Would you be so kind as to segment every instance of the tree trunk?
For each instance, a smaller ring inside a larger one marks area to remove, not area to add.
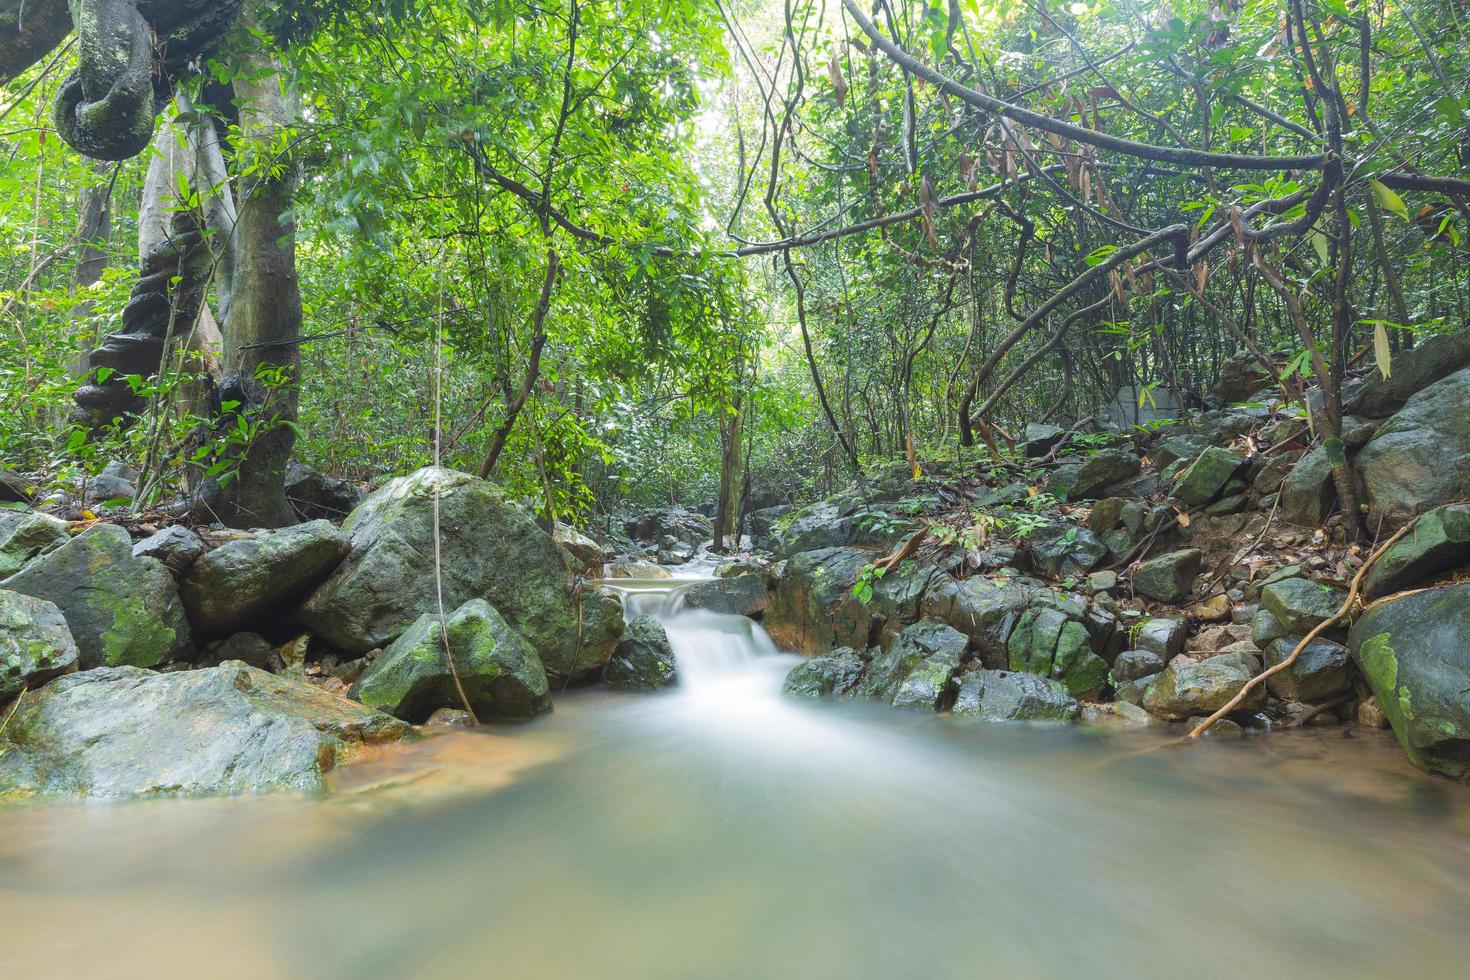
[[[291,210],[297,182],[294,164],[271,157],[241,186],[229,315],[224,328],[224,379],[221,390],[222,401],[239,403],[225,418],[224,432],[237,428],[234,419],[244,417],[250,433],[235,450],[237,469],[225,489],[221,518],[230,525],[277,527],[296,523],[296,517],[284,494],[285,469],[294,443],[299,393],[301,302],[294,250],[295,223],[284,220]],[[256,44],[240,57],[241,77],[236,81],[242,132],[242,156],[248,161],[252,153],[271,154],[277,136],[294,119],[295,105],[282,88],[281,68],[273,57]],[[246,7],[246,24],[254,23],[258,3]]]

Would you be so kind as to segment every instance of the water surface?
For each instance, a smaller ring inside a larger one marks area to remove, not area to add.
[[[747,620],[675,610],[677,583],[621,583],[631,607],[667,615],[683,678],[680,688],[657,695],[563,694],[553,715],[530,725],[451,734],[386,751],[335,776],[335,795],[0,809],[0,976],[687,978],[1100,977],[1461,975],[1470,951],[1470,791],[1413,771],[1383,733],[1335,728],[1147,751],[1167,740],[1156,731],[979,724],[851,702],[813,704],[782,699],[778,684],[791,663]]]

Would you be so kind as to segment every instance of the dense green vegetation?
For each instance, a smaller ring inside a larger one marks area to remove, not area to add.
[[[242,523],[269,522],[285,454],[370,484],[433,460],[491,475],[546,516],[580,522],[631,503],[720,501],[728,529],[740,510],[826,491],[862,469],[999,453],[1020,424],[1092,416],[1124,386],[1196,400],[1242,346],[1268,362],[1294,399],[1309,378],[1324,392],[1312,409],[1318,437],[1331,446],[1340,426],[1339,383],[1353,370],[1389,370],[1394,352],[1466,323],[1470,113],[1464,3],[1326,0],[1028,3],[714,3],[692,0],[312,4],[251,2],[195,61],[167,67],[174,82],[151,150],[116,162],[87,161],[57,135],[50,106],[87,39],[29,61],[7,54],[0,137],[0,460],[54,488],[73,488],[119,458],[144,470],[137,507],[158,506],[214,482],[210,506]],[[140,229],[162,228],[142,262],[168,286],[156,332],[164,370],[87,369],[85,355],[118,327],[138,276]],[[90,382],[109,395],[78,415],[72,396]],[[0,35],[15,29],[16,3],[0,1]]]

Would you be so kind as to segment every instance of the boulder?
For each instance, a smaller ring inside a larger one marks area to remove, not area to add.
[[[1070,500],[1076,500],[1098,496],[1109,485],[1136,475],[1140,472],[1141,462],[1137,456],[1128,450],[1117,448],[1104,448],[1094,452],[1079,462],[1073,462],[1058,468],[1053,474],[1050,485],[1053,492]]]
[[[1341,644],[1318,638],[1307,644],[1292,667],[1268,677],[1267,686],[1273,695],[1287,700],[1303,702],[1318,702],[1327,700],[1350,689],[1355,673],[1348,649]],[[1266,667],[1273,667],[1284,661],[1300,641],[1300,637],[1286,636],[1272,641],[1265,649],[1264,663]]]
[[[1274,615],[1265,609],[1259,609],[1250,617],[1250,638],[1253,644],[1264,650],[1275,639],[1288,635],[1288,631]]]
[[[60,609],[51,602],[0,589],[0,704],[5,704],[24,689],[36,687],[55,677],[76,669],[78,650]]]
[[[197,534],[184,526],[175,525],[162,529],[133,545],[134,557],[155,559],[163,563],[175,577],[183,576],[206,551],[206,546]]]
[[[978,653],[982,665],[991,669],[1007,669],[1009,664],[1008,641],[1016,623],[1031,603],[1031,591],[1023,585],[1009,581],[1002,585],[980,576],[958,581],[946,574],[932,580],[921,602],[921,615],[944,622],[968,637],[970,644]]]
[[[1267,584],[1261,591],[1261,601],[1264,608],[1271,613],[1288,634],[1303,636],[1340,609],[1347,595],[1341,590],[1303,578],[1287,578]]]
[[[287,500],[303,521],[322,520],[341,522],[364,500],[364,493],[346,480],[324,474],[313,468],[293,461],[288,465],[285,477],[285,491]]]
[[[607,568],[606,577],[612,579],[624,578],[633,579],[666,579],[672,577],[670,572],[655,563],[636,559],[620,559],[611,563]]]
[[[1404,407],[1378,430],[1374,438],[1360,451],[1356,463],[1364,483],[1369,511],[1369,526],[1396,529],[1421,512],[1470,497],[1470,367],[1444,378],[1412,396]]]
[[[1470,776],[1470,683],[1470,648],[1465,639],[1470,633],[1470,583],[1420,592],[1374,606],[1362,615],[1351,631],[1348,645],[1405,752],[1417,766],[1457,778]]]
[[[1009,668],[1061,681],[1070,695],[1077,697],[1095,697],[1108,677],[1108,663],[1091,651],[1091,639],[1085,624],[1056,609],[1034,606],[1021,616],[1008,642]]]
[[[326,693],[306,683],[266,673],[232,661],[215,668],[161,674],[132,667],[111,667],[85,671],[55,680],[25,700],[0,739],[0,793],[85,796],[98,798],[227,795],[285,790],[318,791],[324,788],[324,775],[361,745],[397,740],[413,734],[408,724]]]
[[[485,600],[473,599],[456,609],[442,625],[436,612],[423,615],[369,664],[348,695],[366,706],[412,722],[421,723],[439,708],[462,708],[465,700],[481,721],[525,720],[550,711],[552,706],[546,674],[534,650]],[[453,664],[446,657],[446,637]]]
[[[180,595],[196,630],[210,635],[231,632],[264,620],[284,621],[294,605],[339,565],[351,548],[343,534],[328,520],[316,521],[229,542],[198,559],[180,584]]]
[[[36,488],[30,480],[11,470],[4,468],[0,468],[0,502],[19,503],[28,503],[36,494]]]
[[[1299,460],[1287,476],[1282,486],[1280,504],[1281,516],[1287,523],[1307,527],[1319,527],[1326,518],[1336,500],[1336,491],[1332,476],[1332,468],[1325,449],[1319,445]]]
[[[1027,458],[1040,458],[1046,456],[1066,438],[1066,430],[1059,426],[1034,423],[1029,423],[1024,427],[1021,437],[1017,442],[1017,449]]]
[[[1199,455],[1176,479],[1171,495],[1189,507],[1202,507],[1218,498],[1245,462],[1245,458],[1215,445],[1202,451]]]
[[[1180,603],[1191,597],[1194,579],[1199,575],[1202,562],[1202,552],[1197,549],[1189,548],[1168,553],[1141,563],[1134,572],[1132,580],[1134,591],[1148,598],[1169,603]]]
[[[656,542],[666,536],[671,536],[681,542],[695,546],[711,538],[713,534],[713,525],[707,517],[682,507],[662,507],[642,512],[624,524],[625,533],[634,540]]]
[[[1031,567],[1036,573],[1054,579],[1084,576],[1108,557],[1108,548],[1096,534],[1084,527],[1055,523],[1038,528],[1024,539],[1025,552]]]
[[[843,514],[835,503],[824,501],[805,508],[783,519],[775,531],[779,555],[788,557],[801,552],[846,546],[853,543],[854,531],[852,518]]]
[[[750,537],[752,544],[757,547],[769,547],[773,530],[778,521],[795,510],[791,505],[779,504],[751,511],[746,517],[746,532]]]
[[[1155,677],[1143,697],[1143,707],[1152,715],[1168,720],[1181,720],[1197,715],[1208,715],[1225,706],[1256,674],[1256,664],[1252,658],[1234,653],[1217,655],[1201,661],[1177,660]],[[1264,687],[1258,685],[1239,707],[1239,713],[1246,714],[1257,711],[1265,706],[1266,692]]]
[[[1187,634],[1187,626],[1185,621],[1166,617],[1153,617],[1146,620],[1133,631],[1132,645],[1138,649],[1155,653],[1167,662],[1180,653],[1183,649]]]
[[[280,671],[285,665],[268,640],[256,633],[245,631],[236,633],[206,645],[197,663],[202,666],[216,666],[227,661],[238,661],[259,669],[274,672]]]
[[[1116,688],[1126,683],[1155,675],[1164,670],[1167,665],[1164,659],[1154,652],[1145,650],[1131,650],[1120,653],[1113,663],[1109,675],[1109,682]]]
[[[576,680],[597,675],[624,628],[620,603],[592,588],[574,589],[575,576],[566,552],[493,484],[456,471],[429,467],[389,482],[352,513],[342,527],[353,550],[302,607],[302,619],[315,634],[341,650],[358,653],[389,644],[426,612],[437,612],[433,511],[436,488],[439,498],[443,601],[446,608],[456,608],[472,598],[484,598],[535,648],[552,680]]]
[[[848,546],[800,553],[786,561],[762,621],[777,647],[795,652],[822,653],[843,646],[866,649],[869,645],[886,645],[907,624],[919,619],[921,602],[931,581],[941,575],[931,564],[907,562],[868,582],[872,592],[865,603],[852,593],[860,570],[879,556],[872,552]]]
[[[1136,426],[1152,428],[1161,423],[1181,418],[1183,407],[1175,393],[1160,387],[1126,386],[1121,388],[1105,408],[1101,416],[1105,424],[1116,430],[1130,431]]]
[[[0,526],[0,580],[18,572],[32,559],[60,547],[68,541],[68,525],[63,521],[42,512],[32,512],[23,516],[7,529]]]
[[[1182,433],[1164,437],[1156,443],[1151,454],[1154,462],[1162,469],[1182,460],[1192,460],[1199,456],[1210,444],[1204,436],[1196,434]]]
[[[757,573],[745,573],[729,578],[718,578],[694,584],[683,594],[685,608],[700,609],[732,615],[757,616],[764,611],[770,600],[763,575]]]
[[[1402,590],[1470,559],[1470,504],[1454,504],[1433,509],[1423,514],[1411,531],[1382,554],[1366,575],[1363,585],[1364,596],[1375,597]]]
[[[651,690],[675,684],[677,677],[677,665],[666,631],[662,623],[652,615],[640,614],[629,622],[610,659],[603,669],[603,681],[611,687],[633,690]]]
[[[1470,329],[1462,329],[1454,333],[1437,335],[1420,340],[1414,348],[1394,355],[1391,376],[1387,378],[1374,374],[1369,380],[1345,393],[1343,401],[1344,412],[1376,418],[1388,415],[1402,408],[1416,393],[1450,375],[1470,366]]]
[[[899,706],[923,706],[934,709],[952,674],[958,667],[968,645],[967,637],[942,622],[925,619],[903,629],[884,651],[874,658],[856,691],[861,696],[888,701]]]
[[[173,578],[163,564],[151,558],[134,558],[128,531],[113,524],[96,524],[59,548],[31,561],[23,570],[0,583],[0,587],[52,602],[62,611],[78,649],[81,669],[125,665],[149,667],[173,660],[189,659],[193,653],[191,630]]]
[[[1249,350],[1241,350],[1222,363],[1217,381],[1210,393],[1211,400],[1219,405],[1228,405],[1244,401],[1276,381],[1274,373],[1268,371]]]
[[[783,684],[783,693],[789,696],[807,698],[848,695],[853,693],[866,665],[862,657],[849,647],[842,647],[825,654],[815,656],[800,663],[789,672]]]
[[[586,569],[600,569],[607,561],[609,556],[604,548],[593,539],[570,526],[561,522],[556,522],[552,534],[553,540],[571,555],[572,559]]]
[[[1071,721],[1078,717],[1081,708],[1062,683],[1024,672],[980,670],[963,675],[952,713],[958,716],[972,716],[994,721]]]

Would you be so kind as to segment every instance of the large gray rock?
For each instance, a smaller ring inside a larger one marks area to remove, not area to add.
[[[1109,674],[1109,682],[1115,687],[1133,681],[1152,676],[1163,671],[1167,665],[1164,659],[1154,652],[1145,650],[1128,650],[1119,654],[1112,665]]]
[[[675,684],[677,677],[677,665],[665,628],[659,620],[649,614],[640,614],[630,621],[603,671],[603,681],[614,688],[637,690],[650,690]]]
[[[78,661],[78,651],[61,611],[52,602],[0,589],[0,705],[5,703],[26,688],[33,688],[55,677],[75,669]]]
[[[1187,634],[1187,625],[1183,620],[1166,617],[1153,617],[1146,620],[1133,631],[1132,643],[1138,649],[1155,653],[1167,662],[1180,653],[1183,649]]]
[[[1101,414],[1105,424],[1114,429],[1128,431],[1136,426],[1151,427],[1163,421],[1179,419],[1182,415],[1182,404],[1174,393],[1161,387],[1147,388],[1139,386],[1128,386],[1120,389]]]
[[[57,549],[30,562],[23,570],[0,583],[2,588],[50,601],[60,608],[75,640],[82,669],[124,665],[149,667],[173,660],[188,659],[193,653],[191,630],[172,575],[158,560],[133,557],[131,538],[123,527],[98,523]]]
[[[1288,634],[1302,636],[1336,613],[1346,598],[1346,594],[1341,590],[1302,578],[1289,578],[1267,584],[1261,591],[1261,601],[1264,608],[1274,616]]]
[[[707,517],[682,507],[665,507],[648,510],[625,522],[624,527],[625,533],[635,540],[656,542],[666,536],[671,536],[680,542],[696,546],[712,537],[714,527]]]
[[[341,522],[364,500],[364,494],[360,489],[343,479],[326,475],[313,468],[293,461],[288,465],[285,478],[285,490],[287,499],[300,517],[307,521],[323,519]]]
[[[963,675],[952,713],[958,716],[972,716],[994,721],[1072,721],[1079,716],[1080,706],[1062,683],[1025,672],[981,670]]]
[[[1355,623],[1349,638],[1349,646],[1405,752],[1418,766],[1460,779],[1470,775],[1470,665],[1470,585],[1458,585],[1413,594],[1374,606]]]
[[[903,629],[885,651],[874,658],[856,691],[859,695],[891,702],[898,706],[935,708],[951,676],[958,668],[968,645],[967,637],[942,622],[925,619]]]
[[[1470,557],[1470,504],[1455,504],[1434,509],[1423,514],[1410,532],[1383,553],[1366,575],[1362,592],[1369,597],[1381,596],[1407,588],[1422,580],[1458,565]]]
[[[1124,449],[1103,447],[1079,461],[1067,463],[1053,472],[1049,485],[1052,492],[1071,500],[1075,500],[1098,496],[1108,486],[1136,475],[1141,471],[1141,461],[1135,454]]]
[[[853,543],[855,535],[852,517],[843,514],[840,508],[832,502],[822,501],[807,507],[781,520],[775,530],[779,556],[788,557],[801,552],[846,546]]]
[[[968,637],[971,645],[977,652],[982,665],[990,669],[1007,669],[1009,664],[1008,642],[1016,624],[1031,603],[1031,589],[1010,580],[1001,586],[982,576],[957,581],[949,575],[939,575],[932,580],[922,600],[921,615],[943,621]]]
[[[1203,506],[1218,498],[1245,462],[1245,458],[1220,447],[1212,446],[1205,449],[1178,477],[1172,490],[1172,495],[1190,508]]]
[[[202,633],[218,634],[238,630],[267,618],[283,620],[295,604],[337,567],[350,549],[346,538],[327,520],[316,521],[223,544],[196,561],[180,584],[180,595],[194,627]]]
[[[808,659],[800,663],[789,672],[783,684],[783,693],[789,696],[807,698],[849,695],[853,693],[866,666],[864,659],[851,648],[844,647]]]
[[[1361,450],[1356,461],[1366,489],[1370,526],[1396,529],[1417,514],[1470,497],[1470,367],[1448,376],[1411,397],[1403,409],[1380,428],[1376,436]]]
[[[1470,329],[1462,329],[1454,333],[1438,335],[1421,340],[1413,349],[1396,354],[1393,358],[1391,377],[1383,378],[1375,374],[1369,380],[1344,394],[1344,412],[1378,418],[1397,411],[1418,392],[1451,374],[1470,366]]]
[[[352,688],[349,695],[366,706],[420,724],[439,708],[462,709],[465,699],[481,721],[525,720],[550,711],[552,706],[546,674],[534,650],[487,602],[475,598],[456,609],[441,626],[437,613],[425,614],[372,661]],[[453,665],[445,654],[446,638]]]
[[[1181,720],[1198,715],[1208,715],[1225,706],[1256,674],[1256,665],[1253,658],[1243,654],[1231,653],[1218,655],[1202,661],[1177,660],[1154,678],[1143,697],[1143,707],[1152,715],[1168,720]],[[1265,705],[1266,689],[1258,684],[1239,706],[1238,713],[1247,714],[1260,710]]]
[[[1321,525],[1336,499],[1336,491],[1332,476],[1332,468],[1325,449],[1319,446],[1304,455],[1291,470],[1282,485],[1280,507],[1283,520],[1297,526],[1316,527]]]
[[[930,564],[904,563],[871,582],[872,593],[866,602],[853,594],[853,587],[862,568],[879,556],[872,552],[848,546],[800,553],[787,560],[763,617],[763,624],[778,648],[815,655],[844,646],[865,649],[872,644],[885,645],[907,624],[919,619],[921,602],[931,581],[941,574]]]
[[[764,611],[770,600],[763,575],[752,572],[726,578],[717,578],[695,584],[684,593],[684,607],[734,615],[756,616]]]
[[[433,518],[435,490],[439,493],[443,602],[454,609],[473,598],[485,598],[536,650],[552,680],[588,678],[601,671],[623,629],[621,606],[593,588],[574,589],[575,577],[568,554],[493,484],[459,472],[430,467],[392,481],[370,496],[342,525],[353,551],[302,607],[302,619],[322,639],[343,650],[359,653],[389,644],[425,612],[436,612]]]
[[[1054,579],[1084,576],[1108,557],[1108,548],[1096,534],[1084,527],[1055,523],[1037,529],[1024,539],[1024,547],[1032,569],[1038,574]]]
[[[26,699],[0,739],[0,793],[117,797],[230,795],[281,790],[314,791],[324,788],[324,775],[362,744],[402,739],[413,732],[406,723],[338,698],[309,685],[233,662],[209,669],[160,674],[132,667],[113,667],[86,671],[57,679]]]
[[[1271,693],[1288,700],[1306,702],[1324,701],[1351,689],[1355,673],[1347,647],[1321,638],[1314,640],[1305,647],[1291,667],[1268,678],[1266,684]],[[1284,661],[1300,641],[1301,637],[1287,636],[1272,641],[1265,650],[1264,662],[1266,667],[1273,667]]]
[[[1094,697],[1106,681],[1109,669],[1108,664],[1091,650],[1091,637],[1084,623],[1060,610],[1043,606],[1033,606],[1022,615],[1008,641],[1009,670],[1029,673],[1061,682],[1069,694],[1075,697]]]
[[[134,557],[155,559],[162,562],[176,578],[186,573],[207,549],[200,537],[187,528],[176,524],[158,531],[133,545]]]
[[[1148,598],[1170,603],[1182,602],[1191,596],[1194,580],[1199,575],[1203,556],[1201,551],[1191,548],[1171,552],[1148,560],[1140,564],[1134,572],[1132,580],[1134,591]]]
[[[8,527],[0,527],[0,580],[18,572],[30,561],[40,555],[60,547],[68,541],[67,523],[42,512],[33,512],[25,515]]]

